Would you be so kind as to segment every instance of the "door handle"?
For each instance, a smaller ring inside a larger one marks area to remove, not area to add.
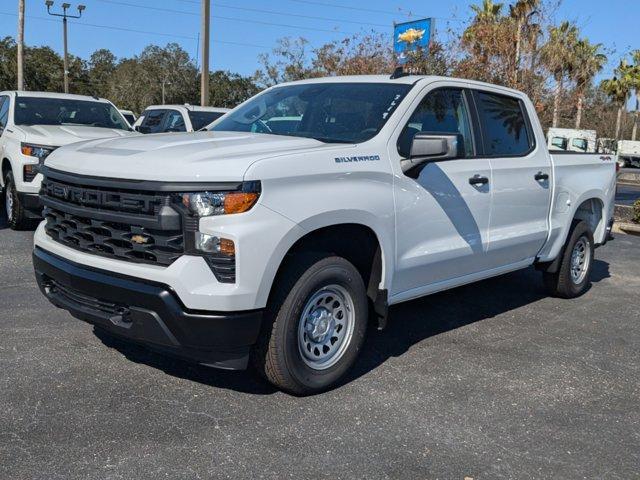
[[[469,184],[476,186],[479,185],[485,185],[489,183],[489,179],[487,177],[477,174],[470,178],[469,179]]]
[[[545,181],[549,179],[549,175],[541,171],[534,175],[535,180],[538,181]]]

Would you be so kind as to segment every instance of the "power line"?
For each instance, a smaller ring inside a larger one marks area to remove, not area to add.
[[[255,8],[234,6],[218,3],[213,3],[216,7],[243,11],[276,15],[308,19],[334,22],[376,27],[388,27],[389,25],[334,18],[316,16],[312,15],[297,14],[283,11],[269,10]],[[96,0],[96,1],[121,5],[152,10],[183,14],[187,15],[198,16],[199,14],[194,12],[142,5],[138,5],[114,0]],[[180,0],[186,3],[195,4],[200,3],[194,1]],[[300,28],[309,28],[300,26]]]
[[[211,18],[215,18],[225,20],[264,25],[317,31],[327,33],[332,33],[353,34],[356,32],[347,32],[336,29],[325,29],[321,28],[290,24],[286,24],[241,18],[216,15],[211,15]],[[96,0],[101,2],[131,7],[164,12],[169,13],[175,13],[193,16],[199,16],[198,13],[183,10],[169,9],[161,7],[153,7],[144,5],[140,5],[114,0]],[[311,17],[317,20],[321,18],[315,17]],[[226,7],[229,8],[237,8],[235,7]]]
[[[197,40],[197,37],[159,32],[141,30],[114,26],[95,24],[83,22],[82,23],[76,22],[69,22],[77,25],[112,30],[121,31],[151,35],[163,36],[193,40]],[[248,43],[218,40],[212,40],[213,43],[232,45],[238,46],[251,47],[263,49],[271,49],[268,46]],[[44,17],[30,15],[25,17],[27,18],[44,21],[54,21],[56,20]],[[6,12],[0,12],[0,15],[16,17],[18,14]]]
[[[403,15],[409,17],[414,16],[428,18],[434,18],[439,20],[463,22],[465,21],[463,20],[451,17],[434,17],[430,15],[423,15],[410,12],[406,13],[402,12],[399,8],[397,12],[385,10],[372,9],[368,8],[343,5],[329,3],[313,0],[288,0],[293,2],[327,7],[344,9],[353,11],[357,11],[390,15]],[[178,0],[181,1],[188,1],[186,0]]]

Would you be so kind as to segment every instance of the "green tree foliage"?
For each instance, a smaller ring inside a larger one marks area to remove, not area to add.
[[[98,49],[86,61],[70,54],[69,61],[70,92],[107,98],[121,108],[131,109],[139,113],[148,105],[162,103],[162,84],[165,83],[165,102],[199,104],[200,75],[197,66],[185,50],[175,43],[170,43],[163,47],[155,45],[148,46],[137,56],[119,59],[108,49]],[[32,91],[63,91],[63,62],[61,57],[49,47],[26,47],[25,52],[25,88]],[[211,105],[231,108],[257,93],[258,89],[252,77],[246,77],[230,72],[211,72]],[[0,38],[0,90],[14,89],[16,84],[16,43],[12,37]]]

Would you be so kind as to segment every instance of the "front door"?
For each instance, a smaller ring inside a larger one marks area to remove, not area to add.
[[[460,134],[463,142],[459,149],[462,159],[429,162],[421,171],[398,175],[394,187],[396,206],[396,266],[391,297],[396,296],[393,300],[400,301],[437,289],[439,284],[487,269],[486,252],[491,203],[491,168],[489,159],[477,158],[467,93],[463,88],[447,88],[433,89],[424,95],[405,124],[396,142],[388,147],[392,161],[408,158],[413,137],[419,132]]]

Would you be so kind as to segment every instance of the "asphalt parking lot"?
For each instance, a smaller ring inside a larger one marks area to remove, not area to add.
[[[31,272],[31,232],[16,232],[0,228],[0,479],[23,479],[387,478],[436,479],[632,479],[640,475],[640,238],[622,235],[598,252],[591,290],[581,299],[566,301],[546,297],[537,272],[526,270],[395,307],[387,331],[370,333],[363,356],[354,371],[336,390],[310,398],[295,398],[276,391],[247,373],[221,372],[174,361],[95,335],[92,327],[49,305],[38,291]]]

